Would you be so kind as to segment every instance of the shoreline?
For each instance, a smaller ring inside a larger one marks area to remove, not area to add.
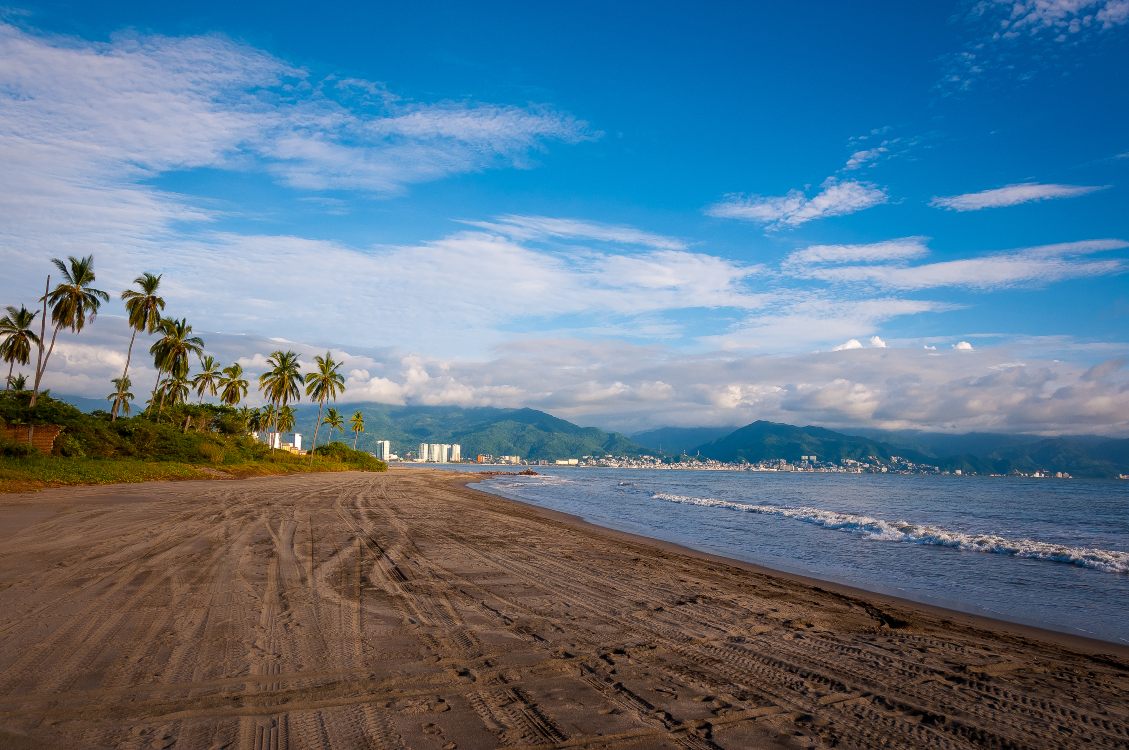
[[[882,592],[873,591],[859,587],[774,568],[693,548],[682,544],[601,525],[587,520],[580,516],[544,507],[521,500],[489,492],[468,485],[483,481],[474,474],[458,472],[467,478],[459,482],[467,491],[480,493],[500,500],[515,503],[552,519],[564,522],[586,531],[604,534],[642,544],[649,544],[663,549],[767,576],[777,577],[803,585],[817,591],[827,591],[860,600],[869,600],[889,608],[912,611],[917,610],[942,622],[949,621],[991,632],[1002,631],[1014,635],[1048,642],[1090,654],[1114,653],[1119,658],[1129,660],[1129,644],[1109,641],[1074,633],[996,618],[984,614],[972,613]]]

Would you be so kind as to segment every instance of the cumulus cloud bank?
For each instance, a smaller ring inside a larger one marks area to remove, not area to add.
[[[664,347],[563,339],[552,341],[511,341],[484,359],[440,359],[389,348],[332,347],[332,356],[343,361],[347,379],[345,402],[376,401],[395,404],[536,407],[577,422],[628,431],[663,425],[734,425],[762,419],[845,428],[866,425],[895,429],[911,428],[948,431],[1008,431],[1129,435],[1129,380],[1122,355],[1088,368],[1047,356],[1029,356],[1018,362],[1009,346],[976,350],[964,340],[943,350],[861,344],[857,340],[837,351],[778,355],[707,353],[673,358]],[[48,385],[56,391],[103,397],[110,378],[119,374],[129,330],[123,319],[106,317],[80,339],[65,334],[59,338],[60,364],[48,373]],[[239,359],[254,377],[279,343],[260,338],[203,332],[210,351],[226,362]],[[307,367],[326,347],[287,341]],[[135,381],[143,390],[155,375],[142,358],[135,358]],[[1028,342],[1028,352],[1038,350],[1040,342]],[[1064,344],[1048,342],[1047,354]],[[850,369],[843,368],[843,356],[850,356]]]

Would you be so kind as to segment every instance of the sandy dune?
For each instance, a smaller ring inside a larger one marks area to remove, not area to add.
[[[966,619],[835,591],[599,530],[459,487],[451,474],[396,470],[386,475],[356,474],[85,488],[0,497],[0,747],[256,748],[726,747],[1129,747],[1129,667],[1124,650],[1086,655],[1084,645],[1031,639],[1021,633],[977,628]]]

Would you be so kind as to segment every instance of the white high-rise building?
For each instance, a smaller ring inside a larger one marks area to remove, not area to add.
[[[429,447],[427,443],[421,443],[419,446],[419,453],[418,457],[420,461],[424,462],[428,461],[429,455]]]
[[[441,462],[441,448],[440,444],[429,444],[429,461],[435,463]]]
[[[375,454],[378,459],[388,461],[391,454],[390,441],[384,440],[377,440],[376,445]]]
[[[452,444],[450,447],[450,454],[449,458],[451,462],[461,462],[461,444]]]
[[[438,461],[441,463],[447,463],[449,460],[450,447],[451,448],[450,444],[439,444],[439,451],[440,449]]]

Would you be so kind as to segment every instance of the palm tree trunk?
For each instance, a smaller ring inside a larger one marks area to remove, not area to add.
[[[353,448],[355,452],[356,449],[357,441],[358,441],[360,432],[359,431],[355,431],[355,436]]]
[[[29,409],[34,408],[37,402],[39,387],[42,376],[42,372],[46,365],[44,354],[43,341],[45,336],[47,313],[47,299],[50,289],[50,275],[48,275],[45,287],[45,292],[42,302],[41,333],[39,338],[37,363],[33,391],[29,404]],[[33,435],[33,428],[29,423],[29,443]]]
[[[5,391],[10,390],[12,379],[12,375],[14,368],[15,358],[10,361],[9,373],[5,382]]]
[[[161,375],[164,369],[158,366],[156,381],[151,396],[148,409],[148,413],[152,416],[152,409],[156,402],[157,398],[157,394],[161,381]]]
[[[134,327],[129,346],[127,350],[127,360],[121,377],[123,381],[127,376],[130,363],[133,345],[134,345],[137,331]],[[111,421],[115,422],[119,408],[119,401],[115,401],[113,407],[111,414]]]
[[[42,366],[38,369],[34,386],[32,398],[29,404],[29,408],[34,408],[38,398],[39,390],[42,377],[45,372],[48,361],[53,351],[56,341],[57,335],[61,327],[61,323],[54,327],[50,345],[42,359]]]
[[[315,431],[312,442],[310,453],[312,462],[313,455],[317,445],[317,437],[320,426],[325,399],[323,397],[319,402],[319,410],[317,419],[315,423]]]

